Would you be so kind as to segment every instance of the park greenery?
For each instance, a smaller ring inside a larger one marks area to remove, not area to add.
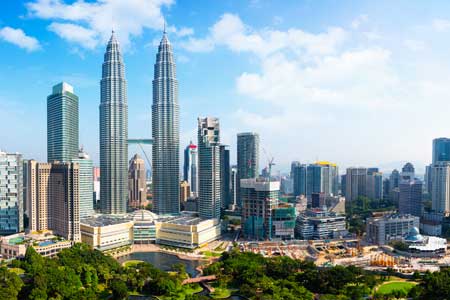
[[[217,279],[213,282],[208,283],[215,291],[208,296],[199,293],[203,289],[197,284],[181,284],[188,276],[182,263],[174,265],[171,272],[164,272],[145,262],[133,261],[121,265],[113,258],[91,249],[86,244],[75,244],[72,248],[63,250],[54,258],[45,258],[38,254],[33,248],[29,247],[24,258],[0,267],[0,299],[126,299],[131,295],[152,295],[164,300],[172,299],[185,300],[222,299],[234,294],[251,299],[297,300],[328,299],[350,300],[367,299],[410,299],[418,300],[427,299],[450,299],[450,269],[444,269],[438,272],[421,274],[415,273],[411,281],[393,277],[393,270],[386,270],[385,274],[375,274],[353,266],[318,267],[312,262],[303,261],[280,256],[269,258],[249,252],[242,253],[236,250],[223,253],[219,260],[204,268],[204,275],[215,275]]]

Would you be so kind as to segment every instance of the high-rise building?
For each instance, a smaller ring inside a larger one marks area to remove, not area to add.
[[[22,155],[15,153],[7,153],[0,151],[0,235],[7,235],[23,231],[23,170]]]
[[[439,213],[450,213],[450,162],[441,161],[434,164],[432,168],[432,196],[431,194],[432,202],[432,211]]]
[[[93,205],[94,209],[98,209],[99,208],[100,198],[100,167],[96,166],[97,167],[93,167],[93,174],[94,190],[94,194]]]
[[[306,181],[307,167],[305,164],[301,164],[301,163],[296,161],[291,163],[291,177],[293,180],[293,190],[294,196],[306,195]]]
[[[231,198],[229,206],[229,207],[226,208],[229,209],[233,210],[236,208],[237,204],[237,165],[236,167],[235,165],[231,167],[230,178],[231,192],[230,196]]]
[[[367,171],[366,196],[369,198],[375,200],[379,200],[383,199],[383,180],[382,173],[378,171],[378,168],[368,168]]]
[[[338,195],[339,188],[338,165],[328,162],[320,161],[313,164],[305,165],[298,162],[293,162],[291,165],[291,173],[293,178],[294,194],[295,196],[304,195],[310,198],[312,193],[323,193],[326,195]]]
[[[238,174],[237,172],[238,180],[237,179],[238,187],[238,206],[241,206],[240,187],[239,189],[241,179],[256,178],[259,176],[259,136],[257,133],[249,132],[237,134],[237,162]]]
[[[342,174],[344,175],[341,175],[341,179],[340,190],[341,195],[345,197],[346,195],[346,174]]]
[[[125,78],[125,69],[118,42],[113,32],[107,46],[102,67],[101,92],[100,115],[100,163],[101,175],[100,179],[101,197],[100,203],[102,212],[110,214],[121,214],[126,212],[128,192],[128,165],[128,146],[127,142],[128,136],[128,115],[127,92],[127,86]]]
[[[394,169],[391,174],[389,178],[390,182],[390,186],[391,190],[392,190],[399,187],[400,181],[401,180],[399,171],[396,169]]]
[[[402,171],[400,176],[401,178],[401,180],[411,180],[415,178],[415,171],[414,166],[410,163],[408,162],[403,166]]]
[[[79,184],[79,167],[78,163],[63,163],[59,162],[47,163],[39,163],[31,159],[28,164],[27,213],[29,220],[29,228],[31,231],[44,230],[52,230],[55,234],[74,241],[80,241],[80,202],[79,193],[80,189]]]
[[[78,98],[74,93],[73,87],[67,83],[61,82],[53,87],[52,94],[47,97],[47,158],[49,162],[54,161],[68,162],[72,159],[77,157],[79,144],[79,102]]]
[[[94,212],[94,194],[93,167],[93,163],[88,154],[81,148],[78,154],[78,158],[70,160],[79,165],[79,208],[80,218],[91,216]]]
[[[147,199],[146,174],[145,163],[143,159],[136,153],[129,162],[128,177],[128,186],[129,196],[128,194],[129,207],[134,208],[138,208],[144,205]]]
[[[183,178],[183,180],[188,182],[191,188],[190,189],[193,195],[196,196],[198,191],[198,184],[197,163],[198,165],[197,158],[197,146],[191,142],[185,149],[184,152]]]
[[[399,213],[404,214],[410,214],[414,216],[421,217],[422,215],[422,182],[417,179],[412,179],[406,180],[401,181],[399,188]]]
[[[367,172],[367,168],[347,168],[346,177],[346,205],[348,206],[360,196],[365,196],[366,194]]]
[[[205,118],[198,118],[198,151],[199,157],[198,161],[199,169],[199,216],[205,218],[220,218],[221,202],[221,189],[220,150],[220,134],[219,121],[217,118],[207,117]]]
[[[262,179],[249,178],[251,179],[241,179],[242,207],[241,217],[242,231],[244,235],[247,239],[261,240],[272,239],[273,215],[273,210],[277,207],[278,203],[279,191],[280,184],[281,183],[260,178]]]
[[[443,138],[437,138],[433,140],[433,147],[432,152],[433,150],[432,159],[432,163],[434,164],[438,162],[446,161],[450,161],[450,140],[449,138],[445,138],[441,137]]]
[[[152,126],[153,146],[152,150],[153,184],[153,203],[154,211],[158,214],[175,214],[180,212],[179,191],[180,178],[179,173],[179,117],[178,90],[178,82],[176,78],[176,68],[172,48],[165,31],[159,46],[154,67],[153,93],[152,116]]]
[[[227,145],[220,145],[220,168],[221,176],[220,174],[221,190],[221,200],[223,208],[227,208],[231,203],[231,189],[230,184],[231,176],[230,171],[231,173],[230,166],[230,151]]]
[[[183,180],[183,181],[180,182],[180,202],[182,206],[186,206],[183,204],[185,204],[187,200],[190,196],[190,186],[188,182]]]

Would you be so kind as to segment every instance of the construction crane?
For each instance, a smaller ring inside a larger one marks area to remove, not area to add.
[[[272,166],[276,165],[275,164],[274,161],[274,157],[270,155],[268,155],[266,150],[265,149],[264,147],[263,150],[263,151],[266,157],[267,157],[269,172],[269,181],[271,180],[271,176]]]

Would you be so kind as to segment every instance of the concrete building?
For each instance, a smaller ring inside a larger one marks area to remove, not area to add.
[[[394,169],[390,175],[389,179],[390,181],[390,187],[391,191],[397,188],[399,188],[400,181],[401,179],[400,174],[398,170]]]
[[[93,165],[92,161],[87,153],[80,149],[77,159],[72,159],[71,161],[79,165],[79,196],[80,200],[79,204],[80,208],[79,210],[80,218],[94,214],[94,192],[93,169]]]
[[[179,114],[178,91],[178,82],[176,76],[176,67],[172,47],[168,39],[165,30],[158,49],[154,69],[152,117],[152,128],[153,146],[152,150],[153,186],[153,210],[158,214],[176,214],[180,212],[179,191],[180,176],[179,159]]]
[[[23,166],[21,154],[15,153],[8,153],[0,151],[0,235],[13,234],[24,230],[23,219]]]
[[[367,219],[366,224],[366,234],[367,241],[374,244],[383,245],[387,244],[393,240],[403,240],[404,236],[414,227],[419,227],[419,217],[406,214],[393,214],[377,217],[372,217]]]
[[[251,179],[241,179],[242,214],[241,221],[243,233],[246,239],[263,240],[268,240],[272,239],[273,211],[278,205],[278,199],[280,183],[262,179],[249,178]]]
[[[188,182],[186,181],[181,181],[180,184],[180,202],[182,205],[183,207],[183,203],[185,203],[190,196],[191,192],[190,191],[190,186]]]
[[[56,161],[67,162],[71,161],[71,159],[77,158],[79,146],[79,102],[78,98],[74,93],[73,87],[67,83],[61,82],[53,87],[52,94],[47,97],[47,156],[48,162]]]
[[[400,173],[401,180],[411,180],[415,179],[415,170],[413,165],[409,162],[403,166],[401,174]]]
[[[237,134],[237,189],[238,196],[237,197],[238,203],[236,204],[240,207],[242,204],[242,200],[240,194],[240,185],[241,179],[257,178],[259,175],[259,146],[260,140],[258,134],[253,132],[246,132]]]
[[[233,210],[235,210],[237,206],[237,202],[238,192],[237,190],[238,186],[237,179],[238,181],[237,172],[237,166],[232,166],[231,168],[230,183],[231,193],[230,198],[231,196],[230,204],[228,207],[228,209]]]
[[[145,164],[144,160],[136,153],[129,162],[128,175],[128,195],[129,207],[133,208],[137,208],[141,207],[145,205],[147,201],[146,173]]]
[[[197,157],[198,153],[197,150],[197,146],[191,141],[189,145],[185,148],[184,153],[183,180],[188,182],[191,188],[191,192],[193,196],[198,196],[198,161]]]
[[[300,214],[297,218],[295,231],[297,238],[305,240],[322,239],[329,239],[340,238],[348,233],[346,227],[345,216],[336,214],[322,209],[310,209]]]
[[[100,182],[101,196],[100,205],[102,213],[115,214],[125,213],[127,208],[128,186],[128,115],[127,92],[127,84],[125,78],[125,68],[120,50],[119,44],[113,31],[111,37],[107,45],[102,68],[102,78],[100,84],[101,92],[100,115],[100,122],[99,126],[100,132],[100,165],[101,173]]]
[[[399,187],[399,213],[404,214],[410,214],[414,216],[421,217],[422,215],[422,182],[417,179],[410,179],[408,180],[402,180]]]
[[[220,136],[219,119],[211,117],[207,117],[205,118],[198,118],[198,138],[199,170],[199,215],[203,218],[220,218],[221,204],[221,180],[220,159]]]
[[[93,167],[93,172],[94,190],[94,209],[98,209],[100,205],[100,167]]]
[[[307,192],[306,193],[307,171],[307,167],[306,165],[296,161],[291,163],[291,177],[293,180],[293,192],[294,196],[298,196],[302,195],[306,196]]]
[[[442,161],[433,165],[432,170],[432,209],[434,212],[446,214],[450,212],[450,162]]]
[[[347,168],[346,177],[346,199],[347,205],[351,205],[352,202],[356,200],[359,196],[366,196],[367,172],[367,168]]]
[[[379,200],[383,199],[383,177],[382,173],[377,170],[379,169],[373,168],[369,168],[367,173],[366,184],[366,196],[371,199],[375,200]]]
[[[221,194],[221,198],[222,208],[228,208],[231,203],[231,189],[230,185],[231,181],[231,177],[230,154],[229,145],[220,145],[220,174]]]
[[[72,241],[80,241],[80,227],[79,222],[80,218],[79,177],[79,165],[76,163],[62,163],[58,162],[50,163],[39,163],[33,160],[29,160],[29,175],[27,197],[27,214],[29,218],[29,229],[32,231],[52,230],[54,234],[58,235]]]
[[[285,203],[279,203],[276,208],[275,207],[273,211],[272,228],[272,238],[278,240],[289,240],[294,239],[295,234],[296,216],[296,209],[293,205]]]

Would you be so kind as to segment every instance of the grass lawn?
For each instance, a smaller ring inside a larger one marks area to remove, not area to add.
[[[192,284],[184,286],[182,291],[179,291],[175,294],[168,296],[159,296],[160,299],[169,300],[183,300],[187,297],[186,296],[194,294],[199,292],[203,290],[201,286],[198,284]]]
[[[221,288],[217,287],[214,292],[209,295],[214,299],[225,299],[231,296],[231,290],[226,288]]]
[[[221,255],[221,253],[218,253],[210,251],[204,251],[201,253],[207,257],[220,257]]]
[[[141,260],[127,260],[129,261],[125,261],[123,264],[124,267],[131,267],[139,264],[145,262]]]
[[[409,290],[417,283],[411,282],[401,281],[403,282],[388,282],[378,287],[377,291],[382,294],[388,294],[396,290],[404,290],[405,292],[409,292]]]
[[[10,271],[17,274],[17,275],[21,275],[25,273],[25,271],[23,269],[19,268],[10,268],[9,271]]]

